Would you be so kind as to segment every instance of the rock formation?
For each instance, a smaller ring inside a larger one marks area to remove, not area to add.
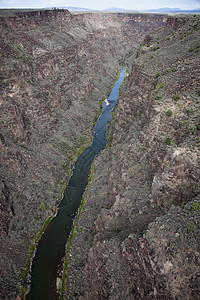
[[[198,299],[200,294],[199,243],[199,170],[198,166],[199,152],[199,122],[198,118],[199,92],[199,70],[200,28],[199,17],[169,17],[161,15],[121,14],[82,14],[72,15],[67,11],[54,10],[50,11],[28,12],[0,18],[1,34],[1,78],[0,101],[1,110],[0,153],[1,174],[0,181],[0,271],[0,299],[14,299],[20,295],[23,283],[21,277],[27,261],[29,244],[41,228],[46,218],[53,213],[59,201],[60,190],[69,176],[76,151],[90,140],[100,100],[106,95],[117,73],[119,59],[137,50],[136,56],[128,59],[129,73],[110,130],[112,137],[112,146],[104,151],[95,162],[96,171],[88,192],[86,209],[79,221],[79,233],[73,241],[71,266],[68,275],[68,292],[63,296],[67,299]]]
[[[199,225],[200,202],[199,193],[199,108],[200,98],[199,81],[200,71],[199,67],[200,59],[199,53],[200,47],[199,19],[195,16],[186,17],[169,17],[165,27],[148,34],[136,55],[136,59],[128,64],[132,66],[124,88],[111,126],[112,132],[112,144],[95,161],[95,176],[88,190],[86,210],[79,222],[80,231],[74,240],[71,252],[71,265],[68,272],[68,291],[65,299],[138,299],[200,299],[200,280]]]

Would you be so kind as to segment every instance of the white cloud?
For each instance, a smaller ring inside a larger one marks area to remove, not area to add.
[[[2,0],[1,2],[0,0],[0,4],[3,5],[11,5],[17,2],[14,0]]]

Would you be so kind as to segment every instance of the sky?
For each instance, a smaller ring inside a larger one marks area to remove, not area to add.
[[[185,9],[191,9],[200,8],[200,0],[139,0],[141,1],[135,0],[103,0],[99,1],[89,0],[34,0],[0,0],[0,8],[35,8],[54,7],[58,7],[62,6],[66,7],[69,6],[89,8],[96,9],[104,9],[110,7],[116,7],[133,10],[141,10],[157,8],[165,7]]]

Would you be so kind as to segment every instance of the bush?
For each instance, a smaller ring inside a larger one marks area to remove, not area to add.
[[[191,210],[192,212],[196,212],[200,211],[200,202],[198,203],[192,203],[192,207]]]
[[[175,100],[179,100],[180,98],[180,96],[181,95],[177,94],[173,96],[174,101]]]
[[[158,86],[161,88],[162,88],[166,85],[163,83],[162,83]]]
[[[43,202],[41,202],[40,205],[39,209],[43,211],[47,210],[45,209],[47,208],[45,203]]]
[[[177,70],[177,68],[175,67],[173,67],[172,72],[176,72]]]
[[[164,72],[163,74],[166,74],[171,72],[171,69],[169,68],[167,68]]]
[[[157,94],[154,96],[154,100],[158,100],[162,99],[162,95],[158,94]]]
[[[194,134],[197,132],[197,126],[194,125],[190,127],[188,131],[189,133]]]
[[[189,47],[189,52],[193,52],[194,50],[194,48],[192,46],[190,49]]]
[[[196,226],[194,222],[195,221],[190,221],[188,224],[188,232],[196,232]]]
[[[171,144],[171,138],[169,137],[167,137],[165,141],[166,144],[169,145]]]
[[[186,109],[186,112],[188,115],[195,112],[193,109]]]
[[[168,116],[172,116],[172,112],[173,111],[169,110],[166,112]]]
[[[197,92],[200,97],[200,89],[199,87]]]
[[[158,72],[155,77],[158,78],[160,75],[160,73]]]

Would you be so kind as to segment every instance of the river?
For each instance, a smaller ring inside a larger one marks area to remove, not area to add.
[[[56,277],[58,265],[60,264],[65,254],[65,246],[72,227],[73,220],[80,205],[83,194],[88,183],[90,173],[91,165],[96,155],[106,147],[107,141],[106,135],[109,121],[111,120],[111,112],[117,103],[119,98],[119,89],[126,75],[126,67],[122,66],[120,77],[116,82],[108,98],[104,101],[102,113],[96,124],[94,131],[94,138],[92,143],[79,157],[75,164],[72,175],[66,188],[61,202],[59,206],[57,215],[55,216],[47,227],[38,244],[35,256],[33,260],[31,271],[31,285],[30,290],[26,297],[27,300],[53,300],[58,299],[58,295],[56,293]]]

